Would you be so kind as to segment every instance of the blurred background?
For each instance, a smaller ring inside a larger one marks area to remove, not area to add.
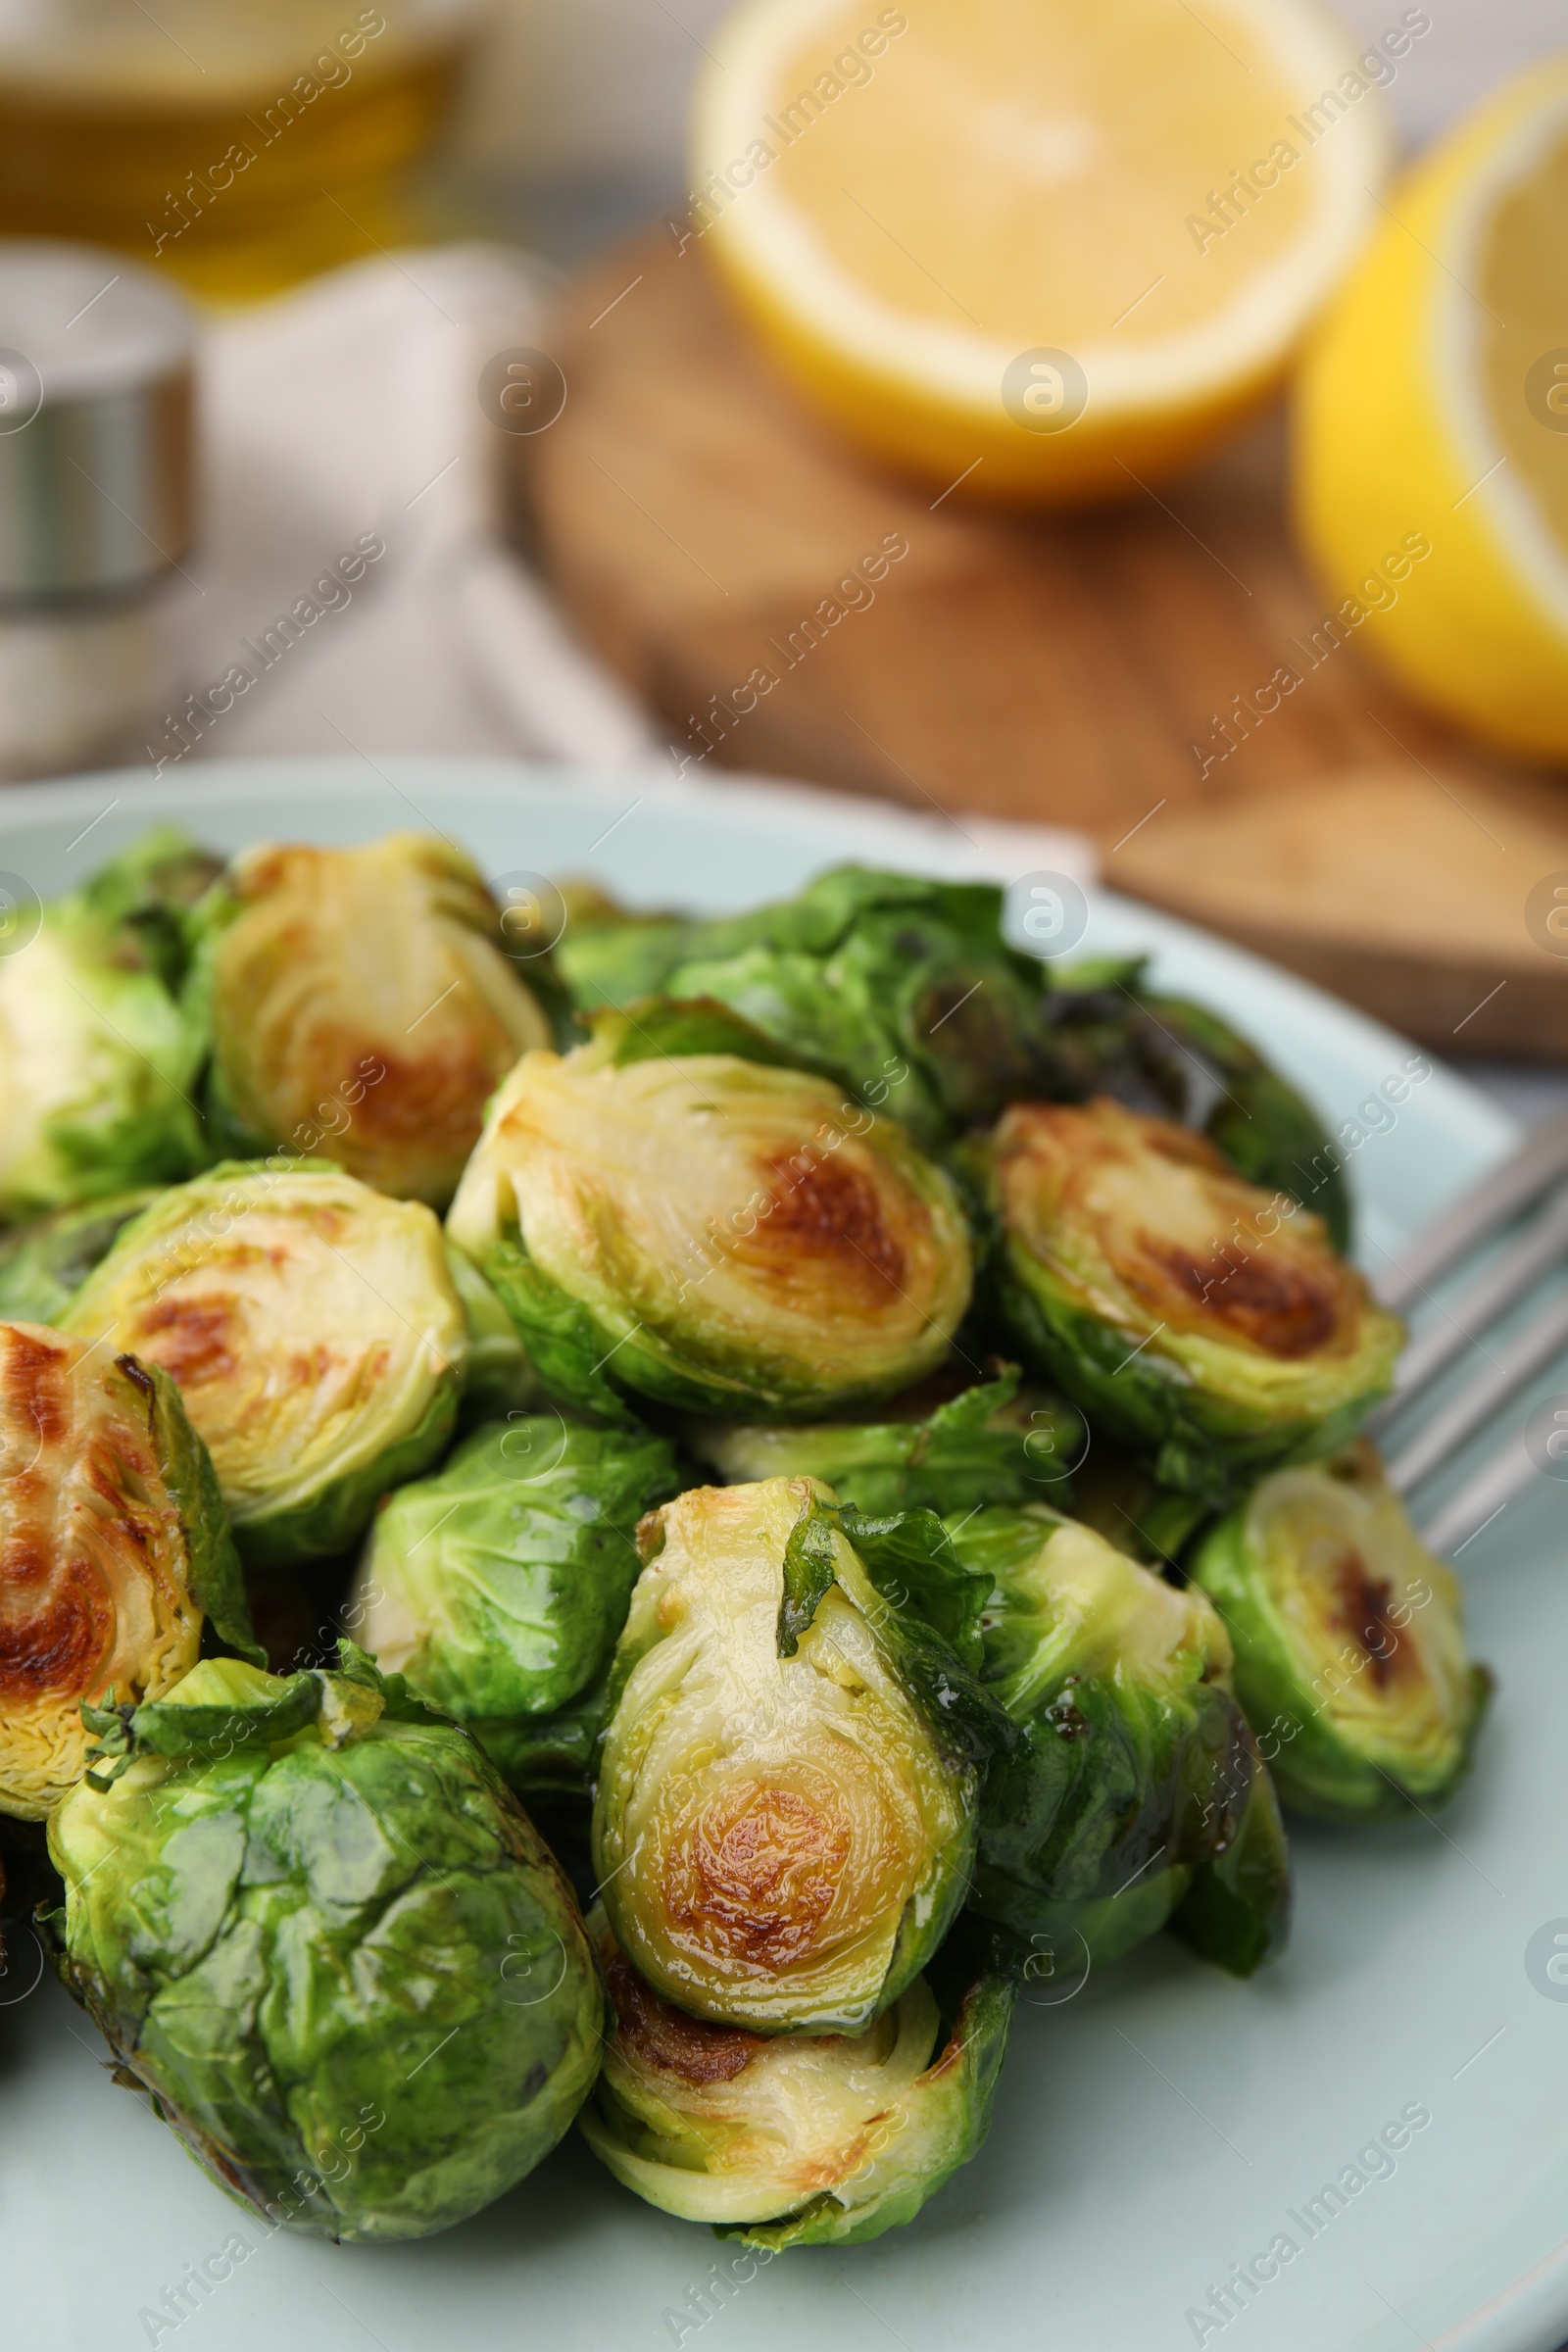
[[[900,10],[701,0],[0,0],[0,770],[13,781],[123,760],[156,778],[210,759],[277,752],[513,754],[712,778],[749,770],[1074,831],[1106,881],[1252,944],[1436,1045],[1531,1116],[1568,1095],[1568,86],[1561,0],[1449,0],[1429,10],[1346,0],[1331,18],[1298,0],[1116,0],[1086,33],[1068,11],[994,0],[912,25]]]

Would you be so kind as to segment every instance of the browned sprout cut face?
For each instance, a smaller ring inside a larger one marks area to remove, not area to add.
[[[1302,1812],[1340,1821],[1383,1818],[1446,1802],[1467,1771],[1492,1680],[1466,1653],[1459,1585],[1451,1570],[1425,1547],[1371,1446],[1361,1443],[1328,1463],[1283,1470],[1260,1482],[1244,1503],[1205,1536],[1192,1574],[1223,1614],[1235,1644],[1235,1688],[1262,1741],[1283,1798]]]
[[[1377,1306],[1360,1275],[1330,1248],[1322,1221],[1282,1194],[1269,1195],[1236,1175],[1205,1139],[1163,1119],[1138,1116],[1103,1099],[1080,1107],[1030,1102],[1010,1106],[984,1150],[993,1199],[1005,1237],[997,1281],[1000,1303],[1020,1342],[1113,1437],[1153,1460],[1169,1485],[1223,1494],[1227,1476],[1328,1450],[1350,1435],[1391,1382],[1403,1332],[1396,1318]]]
[[[190,1542],[171,1484],[152,1379],[137,1363],[38,1326],[0,1322],[0,1812],[39,1821],[84,1771],[89,1739],[79,1707],[115,1689],[121,1702],[158,1696],[197,1662],[203,1618],[192,1592]]]
[[[131,1349],[172,1377],[211,1453],[239,1543],[253,1564],[332,1555],[359,1539],[382,1494],[436,1461],[452,1434],[466,1349],[466,1328],[437,1219],[422,1203],[389,1199],[328,1164],[278,1159],[275,1164],[224,1163],[187,1185],[170,1189],[126,1228],[70,1305],[66,1320],[76,1335]]]
[[[858,2031],[900,1994],[936,1948],[964,1896],[976,1838],[979,1763],[965,1718],[965,1677],[957,1659],[922,1628],[902,1625],[842,1530],[830,1491],[808,1479],[777,1479],[740,1488],[692,1490],[644,1521],[638,1542],[649,1563],[637,1585],[612,1678],[613,1709],[603,1751],[594,1815],[594,1859],[612,1928],[626,1956],[662,1994],[697,2016],[761,2033]]]
[[[513,1311],[547,1389],[564,1400],[603,1411],[607,1383],[713,1416],[764,1411],[801,1419],[897,1391],[940,1363],[969,1301],[972,1256],[955,1187],[895,1123],[849,1102],[827,1079],[722,1052],[660,1053],[626,1060],[626,1040],[607,1018],[591,1043],[564,1056],[533,1053],[520,1061],[499,1093],[447,1222],[452,1239],[477,1262]]]
[[[213,1106],[224,1142],[237,1152],[284,1149],[324,1154],[380,1191],[444,1206],[478,1137],[488,1096],[522,1052],[551,1043],[550,1025],[519,965],[506,954],[499,911],[471,861],[440,838],[402,832],[362,847],[262,846],[236,858],[208,907],[201,968],[209,988],[214,1041]]]

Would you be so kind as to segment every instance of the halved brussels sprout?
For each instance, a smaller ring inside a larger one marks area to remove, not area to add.
[[[1232,1657],[1224,1627],[1203,1593],[1168,1586],[1083,1526],[1037,1505],[1022,1510],[983,1509],[952,1530],[964,1564],[989,1576],[994,1590],[984,1620],[984,1682],[1023,1734],[1017,1747],[998,1757],[986,1788],[972,1906],[1033,1951],[1071,1968],[1079,1939],[1103,1966],[1173,1918],[1208,1957],[1243,1975],[1284,1942],[1291,1886],[1283,1834],[1256,1742],[1227,1684]]]
[[[243,1156],[273,1150],[320,1153],[383,1192],[445,1206],[480,1131],[486,1101],[520,1053],[552,1043],[552,1025],[529,980],[544,967],[510,959],[501,915],[472,861],[439,836],[401,832],[353,849],[261,845],[240,855],[196,913],[198,952],[188,994],[193,1012],[212,1033],[207,1113],[220,1145]]]
[[[0,1235],[0,1318],[57,1326],[82,1283],[107,1253],[122,1228],[159,1197],[157,1188],[142,1188],[83,1205],[67,1208]]]
[[[30,940],[21,934],[0,962],[0,1219],[15,1219],[186,1176],[210,1158],[194,1101],[203,1048],[170,987],[177,972],[166,933],[174,919],[165,906],[161,925],[150,921],[146,869],[183,838],[159,836],[106,869],[82,890],[33,909]]]
[[[957,1565],[930,1514],[874,1523],[837,1512],[830,1491],[805,1477],[687,1493],[650,1517],[639,1538],[646,1560],[612,1674],[612,1705],[594,1808],[594,1865],[616,1942],[657,1991],[692,2014],[760,2034],[858,2032],[897,1999],[932,1955],[964,1897],[985,1763],[1011,1729],[927,1619],[942,1622],[961,1648],[985,1591]]]
[[[671,1447],[652,1435],[566,1424],[553,1412],[482,1428],[461,1445],[437,1476],[399,1489],[376,1517],[350,1609],[360,1640],[381,1666],[402,1672],[412,1689],[467,1726],[513,1785],[526,1793],[582,1791],[602,1721],[608,1672],[640,1568],[632,1535],[643,1513],[679,1491]]]
[[[779,1051],[718,1006],[652,1005],[631,1016],[601,1014],[593,1042],[566,1054],[527,1054],[499,1092],[448,1219],[451,1238],[474,1259],[514,1315],[548,1393],[584,1411],[625,1419],[616,1392],[628,1388],[695,1412],[804,1418],[896,1393],[939,1364],[970,1299],[971,1249],[955,1187],[893,1121],[847,1102],[834,1083],[779,1062]]]
[[[1459,1585],[1449,1568],[1426,1549],[1371,1447],[1363,1444],[1328,1463],[1282,1471],[1266,1479],[1201,1544],[1192,1574],[1225,1619],[1236,1652],[1235,1684],[1287,1802],[1302,1812],[1333,1820],[1381,1819],[1446,1802],[1467,1770],[1493,1682],[1466,1654]]]
[[[0,1813],[40,1821],[84,1770],[88,1743],[79,1707],[110,1692],[155,1698],[196,1664],[206,1613],[223,1639],[246,1650],[252,1645],[238,1565],[210,1463],[166,1375],[34,1324],[0,1324]]]
[[[278,1678],[228,1661],[205,1660],[156,1705],[99,1718],[105,1765],[72,1792],[50,1821],[50,1851],[66,1886],[65,1908],[48,1919],[67,1983],[107,2036],[118,2062],[218,2183],[274,2221],[343,2240],[419,2238],[467,2218],[521,2180],[563,2135],[596,2076],[604,2003],[574,1899],[552,1856],[476,1745],[345,1645],[345,1671]]]
[[[1071,1505],[1070,1469],[1084,1446],[1085,1427],[1074,1407],[1035,1390],[1020,1396],[1018,1369],[1007,1365],[991,1378],[933,1402],[930,1384],[892,1400],[877,1421],[765,1425],[702,1422],[688,1425],[684,1436],[691,1451],[729,1484],[790,1475],[818,1477],[858,1509],[873,1515],[927,1507],[945,1515],[985,1503],[1013,1503],[1044,1498],[1063,1508]]]
[[[1001,1973],[986,1973],[962,1989],[955,2014],[945,2017],[925,1977],[916,1977],[891,2008],[858,2034],[767,2038],[692,2018],[660,1997],[626,1962],[598,1908],[588,1921],[615,2015],[597,2090],[578,2120],[589,2144],[616,2179],[658,2208],[758,2246],[862,2243],[908,2220],[984,2143],[1010,2023],[1014,1985]]]
[[[1231,1480],[1343,1446],[1391,1385],[1403,1335],[1400,1321],[1376,1303],[1361,1277],[1330,1250],[1320,1218],[1237,1178],[1205,1140],[1165,1120],[1138,1117],[1103,1099],[1083,1107],[1021,1102],[1008,1109],[979,1154],[1002,1238],[993,1279],[997,1304],[1019,1344],[1105,1432],[1148,1462],[1162,1482],[1223,1504]]]
[[[392,1200],[325,1162],[224,1163],[202,1178],[164,1194],[127,1227],[74,1298],[63,1322],[74,1334],[128,1349],[172,1375],[211,1454],[242,1553],[258,1565],[342,1552],[361,1536],[382,1493],[430,1466],[452,1435],[466,1357],[466,1330],[435,1216],[420,1203]]]

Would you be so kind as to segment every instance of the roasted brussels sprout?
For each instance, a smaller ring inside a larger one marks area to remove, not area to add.
[[[779,1476],[813,1476],[827,1483],[847,1502],[871,1515],[928,1507],[944,1515],[984,1504],[1048,1499],[1058,1507],[1071,1507],[1070,1470],[1085,1446],[1084,1424],[1074,1408],[1038,1391],[1019,1396],[1017,1368],[999,1367],[994,1376],[934,1402],[927,1387],[891,1400],[882,1418],[870,1423],[835,1422],[803,1425],[689,1424],[685,1434],[689,1449],[727,1483],[745,1483]]]
[[[961,1661],[985,1589],[957,1564],[930,1514],[870,1523],[839,1510],[818,1481],[781,1478],[743,1487],[692,1490],[651,1516],[639,1536],[646,1560],[615,1660],[594,1815],[594,1866],[616,1943],[658,1992],[694,2015],[760,2034],[858,2032],[899,1998],[934,1952],[962,1900],[972,1862],[980,1788],[991,1752],[1013,1735]]]
[[[51,1819],[50,1849],[66,1887],[64,1911],[48,1919],[66,1981],[108,2037],[117,2060],[217,2182],[275,2221],[339,2239],[420,2238],[467,2218],[522,2179],[564,2134],[598,2068],[603,1995],[574,1900],[553,1858],[476,1745],[345,1645],[345,1671],[279,1678],[228,1661],[205,1660],[155,1705],[96,1717],[104,1758]]]
[[[174,918],[164,908],[163,927],[148,920],[147,858],[135,850],[106,869],[85,889],[17,915],[24,926],[0,964],[0,1217],[9,1221],[187,1176],[210,1158],[194,1101],[202,1049],[168,983],[177,970],[165,934]]]
[[[242,1554],[257,1565],[332,1555],[358,1540],[383,1492],[430,1466],[452,1435],[465,1363],[466,1328],[436,1218],[422,1204],[392,1200],[326,1162],[228,1163],[162,1196],[123,1231],[66,1311],[65,1328],[128,1349],[171,1374],[211,1452]]]
[[[239,1569],[210,1463],[166,1375],[26,1322],[0,1322],[0,1813],[39,1821],[83,1772],[87,1743],[79,1704],[111,1692],[156,1698],[197,1663],[205,1613],[224,1640],[249,1651],[251,1644]]]
[[[1422,1544],[1370,1446],[1362,1444],[1330,1462],[1276,1472],[1212,1532],[1199,1551],[1192,1574],[1224,1618],[1236,1652],[1235,1683],[1286,1802],[1302,1812],[1333,1820],[1371,1820],[1446,1802],[1465,1774],[1491,1688],[1491,1675],[1467,1659],[1457,1580]]]
[[[64,1209],[0,1235],[0,1318],[56,1326],[81,1285],[111,1248],[121,1229],[158,1198],[157,1188],[142,1188],[79,1206]]]
[[[760,2247],[860,2243],[907,2221],[984,2143],[1015,1996],[1008,1977],[989,1972],[960,1989],[955,2012],[944,2016],[925,1977],[916,1977],[891,2007],[858,2034],[765,2037],[692,2018],[660,1997],[625,1961],[599,1909],[589,1919],[615,2018],[597,2090],[578,2120],[591,2147],[618,2180],[661,2209]]]
[[[382,1667],[401,1671],[413,1690],[467,1726],[514,1787],[528,1794],[581,1791],[602,1721],[608,1670],[640,1568],[632,1537],[640,1516],[680,1489],[668,1444],[645,1433],[568,1425],[553,1412],[480,1429],[461,1446],[437,1476],[400,1489],[377,1515],[350,1610],[358,1638]]]
[[[894,1394],[940,1363],[970,1299],[972,1253],[955,1187],[895,1122],[846,1102],[834,1083],[780,1063],[780,1051],[719,1006],[664,1004],[600,1016],[593,1042],[566,1054],[525,1054],[498,1094],[449,1217],[450,1237],[473,1258],[514,1315],[548,1394],[602,1418],[627,1417],[616,1392],[629,1389],[698,1413],[804,1418]]]
[[[1330,1250],[1320,1220],[1280,1194],[1270,1197],[1230,1172],[1207,1141],[1168,1121],[1136,1116],[1104,1099],[1084,1106],[1014,1103],[976,1152],[1001,1235],[991,1279],[998,1308],[1021,1348],[1111,1437],[1148,1463],[1161,1482],[1223,1504],[1233,1480],[1343,1446],[1391,1385],[1403,1332],[1398,1319],[1378,1306],[1360,1276]]]
[[[321,1153],[381,1191],[445,1206],[480,1131],[486,1101],[520,1053],[552,1043],[552,1025],[529,979],[544,967],[511,959],[501,915],[471,861],[441,837],[397,832],[373,843],[348,849],[262,845],[237,858],[196,912],[197,954],[187,992],[193,1017],[212,1037],[207,1111],[219,1144],[241,1156],[275,1150]]]
[[[984,1683],[1015,1721],[1022,1739],[994,1764],[986,1789],[972,1905],[1031,1951],[1071,1966],[1080,1936],[1098,1965],[1110,1962],[1175,1916],[1206,1956],[1243,1975],[1283,1944],[1289,1914],[1289,1866],[1277,1810],[1253,1736],[1228,1687],[1231,1648],[1218,1616],[1201,1592],[1173,1589],[1082,1526],[1038,1505],[1021,1510],[983,1509],[953,1529],[959,1557],[993,1583],[984,1622]]]

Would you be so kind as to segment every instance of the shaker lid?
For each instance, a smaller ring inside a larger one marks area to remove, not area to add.
[[[62,242],[0,239],[0,599],[27,601],[129,589],[155,579],[180,562],[190,547],[194,318],[186,300],[157,274],[116,253]]]

